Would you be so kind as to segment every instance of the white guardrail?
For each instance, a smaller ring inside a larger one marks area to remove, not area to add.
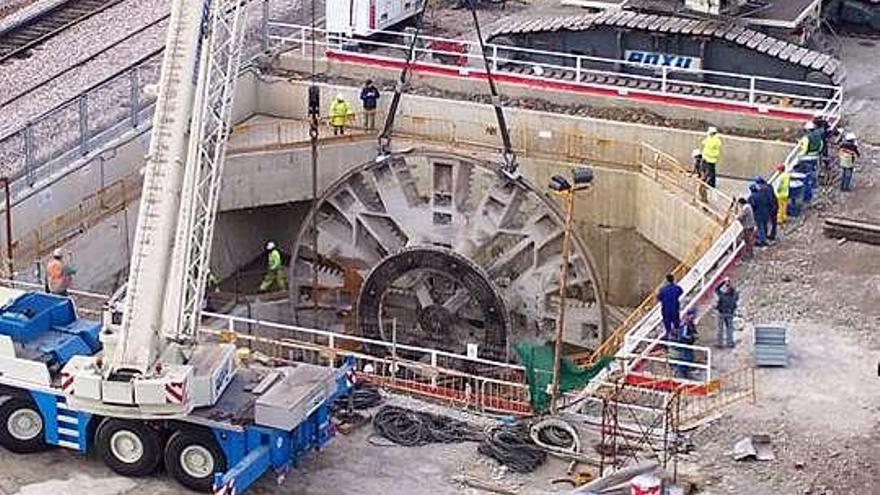
[[[774,109],[809,115],[827,106],[830,101],[842,98],[840,86],[746,74],[700,69],[684,69],[669,67],[655,68],[624,60],[524,48],[488,43],[486,47],[489,63],[494,71],[500,74],[511,73],[523,78],[610,90],[625,95],[633,91],[652,93],[709,102],[721,102],[755,108],[762,112]],[[349,55],[380,61],[402,62],[406,60],[411,34],[382,30],[370,38],[350,39],[319,28],[270,20],[267,24],[268,43],[273,51],[299,50],[301,56],[309,57],[312,43],[324,49],[324,55]],[[423,66],[455,71],[461,75],[480,74],[484,71],[484,63],[478,42],[466,40],[421,35],[411,59]],[[610,84],[600,81],[614,77],[636,82],[635,87]]]

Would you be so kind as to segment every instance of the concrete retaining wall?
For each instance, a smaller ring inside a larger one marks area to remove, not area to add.
[[[637,124],[517,109],[506,109],[505,113],[511,132],[514,146],[519,149],[565,151],[573,158],[581,157],[601,160],[609,142],[648,143],[672,155],[684,163],[690,163],[693,149],[699,147],[704,133],[672,129],[666,129]],[[493,108],[489,105],[417,96],[406,95],[402,100],[395,126],[396,131],[418,136],[430,133],[448,140],[475,143],[500,148],[500,141]],[[767,171],[769,165],[784,158],[790,150],[790,143],[768,141],[724,135],[725,145],[717,173],[739,177],[751,177]],[[307,114],[307,83],[299,81],[262,81],[254,81],[259,87],[255,112],[290,118],[305,118]],[[358,88],[321,84],[323,107],[329,107],[331,97],[340,92],[349,102],[357,102]],[[382,113],[386,110],[390,100],[390,94],[380,100]]]
[[[799,127],[798,123],[789,119],[736,112],[689,107],[625,98],[572,92],[521,84],[498,82],[499,93],[511,98],[538,98],[557,105],[587,105],[600,108],[635,109],[644,109],[666,118],[696,120],[722,127],[756,130],[787,130]],[[390,88],[399,76],[399,69],[328,59],[317,60],[317,73],[331,74],[359,81],[369,78],[378,81],[388,81]],[[413,86],[465,94],[489,94],[486,81],[446,76],[423,72],[413,72],[411,82]],[[282,69],[307,73],[311,71],[311,60],[292,52],[280,57],[277,66]]]

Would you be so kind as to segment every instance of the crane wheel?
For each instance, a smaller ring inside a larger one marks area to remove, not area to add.
[[[215,473],[227,471],[227,460],[210,431],[195,429],[180,429],[173,434],[166,445],[164,456],[165,468],[178,482],[190,489],[201,492],[212,492]]]
[[[42,415],[33,402],[28,398],[16,396],[0,396],[0,445],[15,453],[32,453],[41,451],[47,448],[45,440],[45,423]]]
[[[144,423],[135,421],[106,418],[97,429],[95,445],[109,468],[121,475],[135,477],[146,476],[155,472],[161,460],[161,445],[159,432]]]

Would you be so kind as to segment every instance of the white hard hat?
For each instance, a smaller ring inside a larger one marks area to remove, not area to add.
[[[337,93],[336,98],[338,100],[340,100],[344,99],[343,95],[340,91],[340,93]]]
[[[812,130],[816,128],[816,126],[814,122],[812,121],[807,121],[804,126],[805,129],[808,130]]]
[[[711,135],[712,134],[716,134],[718,131],[717,127],[711,126],[707,128],[707,133]]]
[[[276,247],[274,242],[270,241],[266,244],[266,249],[269,250],[271,250],[275,248]]]
[[[692,152],[692,157],[697,158],[695,157],[700,157],[702,154],[700,150],[698,149],[693,149]]]
[[[59,249],[55,249],[52,254],[53,257],[56,258],[60,258],[64,255],[62,255],[62,251]]]
[[[844,137],[844,140],[847,141],[855,141],[856,139],[856,135],[852,132],[847,132]]]

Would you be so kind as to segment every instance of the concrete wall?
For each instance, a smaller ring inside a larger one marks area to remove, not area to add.
[[[639,175],[635,200],[636,206],[636,227],[639,233],[663,250],[680,260],[685,258],[710,229],[717,225],[697,208],[664,188],[658,183],[643,175]]]
[[[720,127],[735,128],[763,131],[768,130],[788,130],[797,128],[801,125],[793,120],[728,111],[720,111],[623,98],[546,89],[528,85],[498,82],[499,93],[511,98],[537,98],[557,105],[588,105],[605,110],[614,109],[625,111],[629,109],[645,109],[667,118],[693,120],[704,122]],[[378,81],[389,81],[391,87],[399,76],[399,69],[333,60],[318,60],[316,70],[322,74],[330,74],[354,81],[362,81],[368,78]],[[468,95],[477,94],[488,95],[488,87],[485,81],[413,71],[411,81],[412,86]],[[311,71],[311,60],[302,57],[297,53],[291,52],[280,57],[276,67],[285,70],[292,70],[307,73]]]
[[[279,152],[275,151],[235,154],[230,155],[225,169],[219,204],[220,212],[264,205],[280,204],[311,199],[312,182],[311,177],[311,154],[309,148],[297,148]],[[361,164],[375,156],[375,141],[360,140],[322,146],[318,155],[318,179],[319,191],[323,191],[331,182],[337,179],[352,166]]]
[[[76,266],[78,271],[73,280],[73,288],[100,293],[109,294],[126,281],[131,250],[136,224],[138,204],[134,202],[131,206],[113,215],[82,233],[63,246],[62,250],[66,261]],[[23,272],[21,279],[35,281],[31,267],[21,267]],[[49,260],[48,257],[40,261],[44,268]]]
[[[638,144],[644,141],[672,155],[684,163],[690,163],[692,150],[700,145],[704,133],[591,118],[547,113],[513,108],[505,110],[515,147],[532,150],[564,150],[573,157],[603,159],[603,143],[614,142]],[[419,96],[404,95],[395,125],[396,131],[418,135],[428,132],[460,141],[501,147],[493,108],[489,105]],[[725,144],[718,174],[740,177],[751,177],[769,170],[772,164],[784,158],[790,150],[790,143],[768,141],[724,135]],[[307,83],[299,81],[280,82],[260,80],[255,82],[259,87],[256,112],[290,118],[304,118],[307,114]],[[329,107],[329,98],[340,92],[351,102],[357,102],[357,88],[333,85],[321,85],[324,105]],[[380,102],[383,112],[387,109],[390,98],[388,94]]]
[[[212,248],[211,261],[212,270],[220,280],[230,276],[238,269],[246,265],[263,254],[266,242],[272,240],[285,252],[289,252],[303,220],[310,206],[310,202],[291,203],[223,212],[218,215]]]

